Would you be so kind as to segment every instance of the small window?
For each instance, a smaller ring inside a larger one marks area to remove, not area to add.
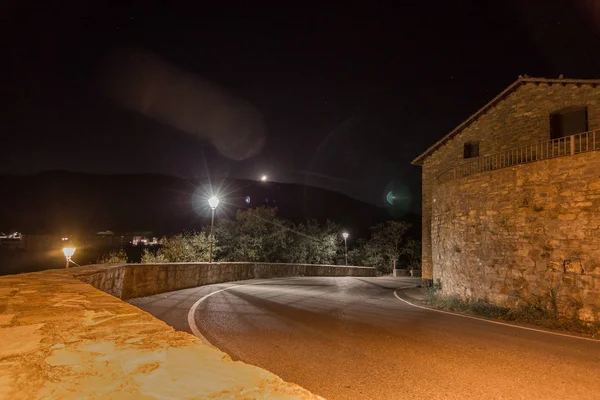
[[[555,139],[588,131],[587,114],[587,107],[570,107],[551,114],[550,117],[551,139]]]
[[[464,157],[465,159],[470,158],[479,157],[479,142],[469,142],[464,144]]]

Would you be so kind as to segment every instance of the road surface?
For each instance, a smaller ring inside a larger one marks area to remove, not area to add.
[[[257,365],[329,399],[600,399],[600,342],[558,336],[480,321],[417,308],[400,301],[392,294],[396,288],[415,286],[414,278],[303,277],[229,283],[183,290],[129,301],[180,330],[191,332],[196,329],[213,345],[226,352],[234,359]],[[188,314],[194,305],[195,311],[190,314],[192,329],[188,321]]]

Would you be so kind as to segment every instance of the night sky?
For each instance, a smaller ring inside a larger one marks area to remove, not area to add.
[[[257,179],[263,172],[275,181],[303,183],[333,189],[375,204],[382,204],[390,187],[413,199],[412,210],[420,210],[420,169],[409,162],[521,75],[578,78],[600,78],[600,8],[597,1],[470,1],[401,1],[389,2],[338,2],[333,4],[236,2],[131,2],[58,2],[56,6],[25,1],[7,1],[0,8],[2,59],[0,66],[2,100],[0,157],[3,173],[24,174],[53,169],[106,173],[152,172],[197,179],[207,176]]]

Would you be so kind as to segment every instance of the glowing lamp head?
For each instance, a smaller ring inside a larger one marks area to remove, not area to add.
[[[266,182],[268,178],[267,175],[262,175],[261,180],[262,182]]]
[[[343,232],[342,235],[344,239],[347,239],[349,236],[350,235],[346,232]]]
[[[74,247],[65,247],[64,249],[63,247],[63,252],[66,258],[69,259],[72,257],[75,252],[76,248]]]
[[[219,199],[215,196],[211,196],[208,201],[209,205],[213,210],[217,207],[219,203]]]

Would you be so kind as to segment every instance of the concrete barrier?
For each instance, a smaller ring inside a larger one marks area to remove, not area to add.
[[[246,263],[191,263],[187,264],[135,264],[92,266],[5,276],[0,277],[0,399],[22,400],[61,399],[196,399],[217,398],[250,399],[322,399],[295,384],[288,383],[266,370],[232,360],[224,353],[203,344],[195,336],[175,330],[170,326],[120,299],[142,296],[189,287],[232,280],[286,276],[374,276],[374,270],[368,268],[327,266]]]

